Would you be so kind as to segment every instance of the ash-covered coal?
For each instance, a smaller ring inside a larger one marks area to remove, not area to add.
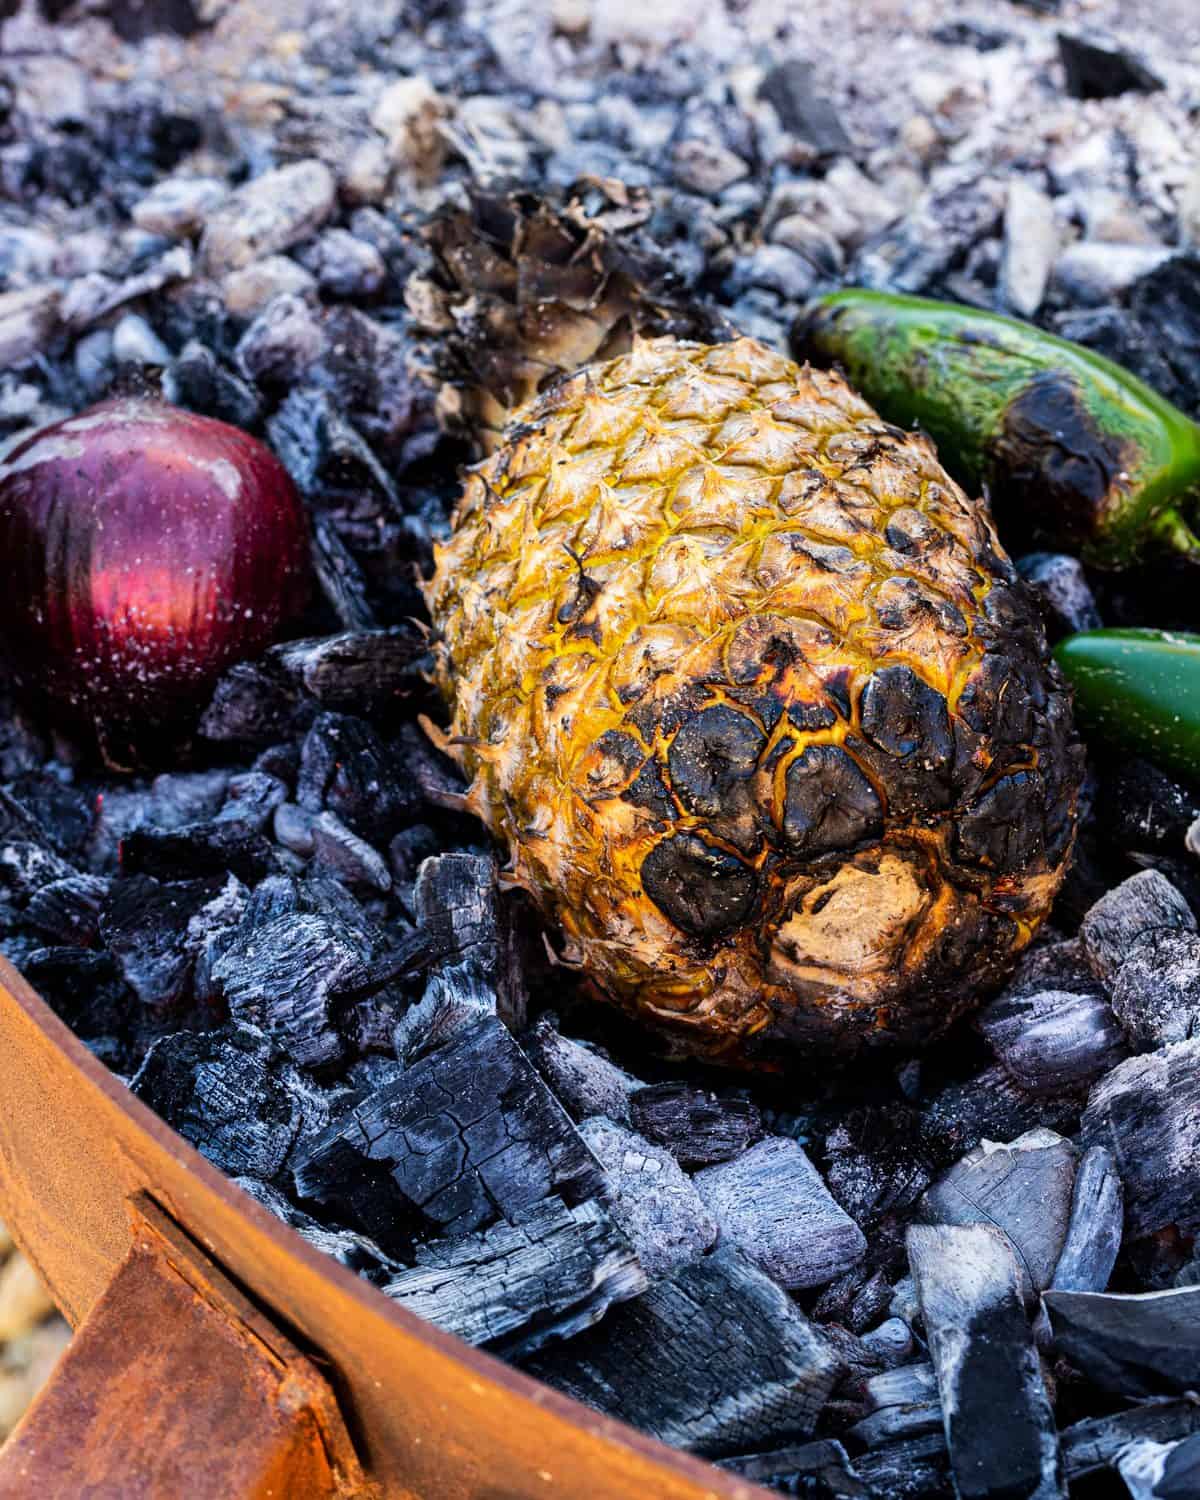
[[[1142,759],[1097,760],[1073,869],[1052,920],[1001,993],[932,1052],[836,1077],[735,1080],[658,1060],[641,1037],[594,1013],[463,808],[463,783],[418,727],[436,709],[418,580],[447,524],[469,445],[449,431],[482,416],[441,383],[446,359],[524,390],[643,327],[716,338],[734,327],[782,349],[805,298],[847,283],[940,295],[1023,315],[1115,358],[1200,416],[1200,180],[1193,154],[1200,18],[1187,0],[1162,0],[1137,24],[1113,1],[1022,4],[948,19],[945,5],[813,2],[802,18],[773,3],[378,4],[264,8],[151,5],[0,3],[0,455],[27,431],[121,390],[145,389],[263,436],[285,464],[310,510],[317,593],[295,636],[227,672],[204,713],[190,758],[149,779],[102,776],[0,692],[0,947],[94,1052],[216,1165],[314,1245],[415,1311],[605,1409],[784,1493],[880,1500],[961,1495],[1176,1494],[1200,1433],[1192,1296],[1200,1281],[1198,879],[1192,838],[1200,794]],[[1018,559],[1054,634],[1102,623],[1194,626],[1194,581],[1157,571],[1102,579],[1063,553]],[[541,278],[531,284],[507,255],[515,201],[538,243]],[[433,209],[469,206],[479,237],[427,232]],[[541,330],[542,362],[514,361],[512,334]],[[604,299],[579,298],[602,269]]]

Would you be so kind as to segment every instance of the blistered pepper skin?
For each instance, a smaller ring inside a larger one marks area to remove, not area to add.
[[[1066,637],[1053,652],[1074,690],[1077,719],[1086,737],[1100,745],[1138,755],[1186,777],[1200,779],[1200,635],[1149,629],[1101,629]]]
[[[943,462],[968,490],[987,490],[1006,544],[1062,546],[1098,568],[1126,568],[1157,547],[1166,547],[1200,561],[1200,540],[1188,526],[1187,513],[1200,499],[1200,426],[1123,368],[1092,351],[1000,314],[924,299],[850,288],[818,300],[807,309],[792,334],[797,355],[823,366],[837,365],[887,419],[903,427],[917,425],[933,437]]]

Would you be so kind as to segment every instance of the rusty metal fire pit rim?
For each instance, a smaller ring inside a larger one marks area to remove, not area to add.
[[[409,1336],[456,1362],[468,1374],[500,1388],[502,1392],[546,1410],[601,1440],[631,1450],[656,1465],[674,1470],[679,1478],[703,1487],[712,1500],[766,1500],[771,1492],[645,1434],[630,1425],[593,1410],[399,1306],[363,1278],[307,1243],[302,1236],[249,1196],[130,1091],[120,1079],[104,1066],[42,999],[11,962],[0,953],[0,992],[6,990],[33,1023],[68,1059],[92,1087],[100,1091],[148,1137],[233,1210],[251,1220],[260,1233],[315,1274],[332,1281],[343,1293],[401,1327]],[[202,1224],[181,1225],[219,1259],[219,1252],[208,1241]],[[248,1296],[280,1317],[259,1288],[246,1288]],[[8,1225],[23,1251],[19,1225]],[[347,1421],[354,1423],[354,1412],[347,1412]]]

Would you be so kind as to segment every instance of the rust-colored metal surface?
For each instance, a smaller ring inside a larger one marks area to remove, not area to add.
[[[0,1215],[43,1276],[69,1320],[78,1327],[97,1303],[128,1255],[133,1241],[129,1203],[148,1193],[263,1309],[313,1355],[333,1386],[362,1464],[384,1500],[708,1500],[767,1500],[767,1492],[666,1447],[551,1391],[393,1305],[375,1289],[310,1246],[246,1196],[138,1101],[96,1061],[11,967],[0,958]],[[132,1450],[147,1436],[132,1425],[123,1436]]]
[[[223,1500],[232,1494],[250,1500],[299,1495],[316,1500],[369,1500],[370,1490],[352,1449],[332,1391],[313,1365],[143,1196],[131,1205],[133,1244],[108,1287],[86,1316],[52,1378],[0,1452],[0,1500],[179,1500]]]

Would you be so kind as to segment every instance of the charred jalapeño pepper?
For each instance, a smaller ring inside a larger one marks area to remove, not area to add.
[[[1055,656],[1074,688],[1077,718],[1086,735],[1117,748],[1131,751],[1185,776],[1200,780],[1200,635],[1143,628],[1093,630],[1068,637],[1055,648]]]
[[[1037,544],[1069,548],[1097,567],[1124,568],[1156,544],[1200,561],[1200,543],[1187,518],[1200,504],[1200,426],[1124,369],[1102,356],[1022,322],[983,310],[853,288],[818,300],[807,309],[792,333],[797,353],[818,365],[838,364],[861,393],[890,421],[906,426],[916,423],[932,437],[947,468],[970,490],[986,488],[1006,542],[1018,546]]]

